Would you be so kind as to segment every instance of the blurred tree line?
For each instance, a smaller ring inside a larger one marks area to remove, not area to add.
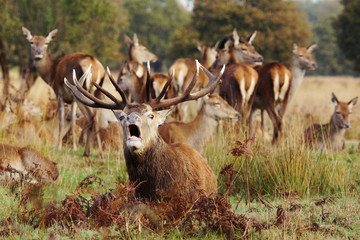
[[[310,0],[301,0],[297,3],[306,12],[309,21],[312,27],[313,35],[312,41],[318,43],[317,49],[313,53],[318,64],[318,68],[314,71],[310,71],[307,73],[314,75],[352,75],[356,73],[353,70],[353,62],[345,57],[344,50],[339,48],[337,41],[337,33],[333,27],[333,23],[338,14],[342,11],[343,8],[339,0],[319,0],[315,2]]]
[[[296,43],[300,46],[308,46],[312,40],[319,43],[319,47],[316,51],[316,58],[319,64],[318,74],[342,74],[347,73],[350,62],[346,60],[337,47],[335,33],[331,25],[332,17],[339,13],[339,5],[336,0],[312,2],[304,0],[298,3],[293,1],[275,0],[193,0],[194,6],[192,13],[178,4],[177,0],[0,0],[0,8],[2,12],[0,18],[0,65],[5,60],[9,67],[19,66],[24,69],[29,63],[30,49],[28,43],[22,35],[21,26],[25,26],[32,31],[33,35],[45,35],[56,27],[59,31],[56,38],[50,45],[51,55],[56,58],[72,52],[84,52],[94,55],[106,66],[117,68],[127,57],[127,48],[123,42],[123,34],[127,33],[131,37],[136,32],[141,43],[158,56],[157,70],[165,71],[176,58],[183,57],[199,58],[200,54],[195,47],[196,40],[207,45],[214,44],[225,36],[230,34],[235,27],[241,36],[245,38],[256,29],[257,33],[254,43],[256,49],[264,56],[266,61],[278,60],[289,66],[292,53],[292,44]],[[311,29],[309,21],[314,25]],[[330,8],[325,10],[324,6]]]

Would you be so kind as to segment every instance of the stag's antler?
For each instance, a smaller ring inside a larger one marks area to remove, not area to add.
[[[153,109],[166,108],[177,104],[183,102],[197,99],[213,91],[219,83],[221,79],[220,79],[225,69],[225,64],[220,72],[216,77],[198,62],[198,60],[194,60],[196,61],[196,70],[194,76],[192,80],[182,95],[169,99],[162,99],[166,92],[170,84],[173,79],[174,72],[171,73],[168,80],[162,90],[158,97],[154,98],[149,97],[148,103]],[[204,72],[208,76],[209,80],[208,84],[202,89],[194,93],[191,92],[195,85],[199,72],[199,66]],[[148,62],[147,72],[148,76],[146,84],[150,86],[150,67]],[[146,90],[151,89],[147,85]]]
[[[192,80],[187,88],[182,95],[169,99],[162,99],[164,96],[173,79],[174,71],[169,77],[169,78],[158,97],[151,96],[151,89],[150,68],[149,61],[147,68],[147,79],[146,84],[147,102],[154,110],[162,108],[167,108],[182,102],[193,100],[195,100],[213,91],[219,83],[222,75],[225,69],[225,64],[216,78],[212,73],[211,73],[196,60],[196,71]],[[85,80],[93,78],[90,71],[91,65],[88,69],[78,81],[74,69],[73,80],[74,83],[70,83],[66,78],[64,80],[65,84],[70,88],[76,98],[82,103],[88,106],[96,108],[117,109],[123,109],[128,104],[128,100],[122,89],[117,85],[110,72],[109,68],[107,68],[107,73],[112,83],[122,98],[122,101],[119,100],[106,90],[94,82],[92,82],[97,89],[112,100],[113,103],[103,101],[97,98],[88,92],[82,87],[82,84]],[[199,72],[199,66],[209,78],[209,83],[202,89],[194,93],[190,93],[195,85]]]
[[[88,92],[82,87],[83,83],[86,79],[92,79],[92,75],[90,71],[91,69],[91,64],[88,69],[82,76],[78,81],[74,69],[73,72],[73,83],[70,83],[65,77],[64,80],[65,84],[70,88],[76,98],[82,103],[88,106],[95,108],[118,109],[123,109],[128,102],[127,98],[125,94],[121,88],[117,85],[108,67],[107,69],[107,73],[109,77],[110,81],[111,81],[115,88],[122,98],[122,101],[119,100],[114,96],[95,82],[91,80],[94,85],[98,90],[111,99],[113,103],[106,102],[99,99],[94,96]]]

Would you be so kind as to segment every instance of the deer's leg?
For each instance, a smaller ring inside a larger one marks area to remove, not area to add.
[[[276,142],[279,136],[280,130],[281,132],[282,119],[276,114],[276,110],[275,107],[266,106],[266,110],[273,124],[274,131],[273,142],[274,143]]]
[[[64,120],[64,105],[63,100],[62,98],[57,96],[58,108],[59,119],[58,134],[58,149],[60,150],[62,147],[62,136]]]
[[[72,105],[72,120],[71,118],[72,124],[72,136],[73,146],[73,150],[75,151],[77,150],[76,141],[77,141],[76,136],[75,129],[76,131],[76,116],[77,104],[75,100]]]
[[[90,109],[84,105],[80,103],[78,103],[79,108],[85,117],[87,122],[86,126],[85,127],[86,136],[85,143],[85,147],[83,156],[87,156],[86,157],[90,155],[90,149],[92,137],[93,122],[93,117],[92,113]]]

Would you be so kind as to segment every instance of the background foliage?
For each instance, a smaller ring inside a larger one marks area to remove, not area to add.
[[[55,28],[60,29],[57,38],[50,45],[52,54],[55,58],[73,52],[84,52],[95,55],[104,64],[114,68],[119,66],[127,57],[127,50],[123,43],[123,33],[133,36],[136,32],[141,42],[159,57],[159,61],[156,66],[157,70],[166,72],[171,63],[177,58],[182,57],[200,58],[200,55],[195,46],[196,40],[207,45],[212,45],[225,36],[230,34],[235,27],[244,39],[256,29],[258,33],[254,43],[259,52],[265,57],[266,61],[278,60],[288,65],[290,61],[292,44],[296,43],[301,46],[306,46],[314,42],[318,42],[318,48],[315,52],[319,67],[313,74],[337,75],[342,74],[353,74],[351,61],[346,60],[345,56],[359,62],[354,42],[358,39],[349,22],[360,21],[359,2],[354,0],[343,0],[340,5],[339,0],[321,0],[314,2],[310,0],[289,1],[277,0],[201,0],[187,1],[193,3],[193,9],[186,9],[176,0],[76,0],[72,1],[68,0],[0,0],[0,8],[2,9],[0,31],[0,45],[4,46],[2,50],[10,67],[18,66],[22,68],[27,67],[29,60],[29,47],[21,32],[21,26],[26,26],[36,35],[44,35]],[[341,15],[342,6],[346,7]],[[340,44],[341,50],[336,44]]]

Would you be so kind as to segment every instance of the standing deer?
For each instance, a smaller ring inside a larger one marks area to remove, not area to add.
[[[175,94],[181,94],[187,87],[191,81],[196,69],[195,59],[185,58],[179,58],[170,66],[169,70],[169,74],[174,72],[174,82],[173,80]],[[197,48],[201,53],[201,59],[200,63],[206,68],[210,67],[216,59],[218,42],[211,46],[205,46],[197,42]],[[188,103],[178,104],[178,108],[176,113],[178,120],[182,121],[186,121],[189,117],[187,111],[188,107]],[[208,82],[207,76],[201,71],[199,74],[198,80],[194,86],[194,90],[204,87]]]
[[[245,40],[240,41],[240,37],[238,35],[236,30],[234,29],[232,37],[233,40],[229,39],[224,43],[224,47],[220,50],[217,59],[211,69],[214,72],[218,71],[219,64],[227,64],[227,67],[222,78],[223,82],[219,86],[218,93],[223,98],[241,114],[244,123],[249,117],[254,99],[258,80],[258,75],[252,66],[254,64],[259,64],[263,62],[263,58],[255,49],[252,43],[256,35],[256,31],[253,33]]]
[[[187,87],[191,81],[196,69],[195,59],[185,58],[180,58],[175,61],[169,68],[169,74],[174,71],[174,79],[176,91],[181,94]],[[201,53],[201,59],[200,64],[207,68],[208,68],[212,65],[216,58],[217,52],[217,47],[219,43],[218,41],[215,45],[211,46],[205,46],[197,42],[197,48]],[[202,72],[199,73],[199,78],[194,87],[194,90],[198,89],[205,86],[208,82],[208,77]]]
[[[112,109],[124,109],[117,117],[123,129],[123,146],[125,159],[130,182],[138,184],[135,192],[138,197],[151,200],[159,199],[160,195],[164,193],[169,196],[179,193],[183,194],[187,199],[194,201],[202,194],[209,194],[217,191],[217,182],[215,174],[207,162],[201,155],[188,145],[179,143],[175,144],[167,144],[159,135],[158,126],[163,123],[170,110],[164,110],[160,111],[157,109],[167,108],[182,102],[197,99],[207,94],[215,89],[220,80],[223,70],[216,78],[204,68],[200,66],[207,74],[210,80],[208,85],[204,88],[198,91],[191,93],[197,79],[199,69],[197,68],[192,81],[182,95],[169,99],[162,99],[166,92],[167,88],[172,80],[172,76],[170,76],[168,81],[158,97],[152,98],[150,91],[150,77],[147,80],[147,96],[148,101],[145,103],[129,103],[125,94],[112,78],[108,69],[108,73],[110,79],[122,98],[122,102],[101,87],[96,84],[100,91],[110,98],[113,102],[111,103],[105,102],[98,99],[84,90],[76,79],[73,84],[65,79],[65,83],[73,92],[77,99],[87,105],[92,107]],[[88,71],[81,77],[80,82],[87,78],[92,78]],[[150,67],[148,66],[148,76],[150,76]]]
[[[146,47],[139,43],[138,37],[135,33],[132,40],[124,33],[124,41],[128,46],[128,56],[129,60],[120,66],[120,72],[118,77],[117,82],[130,99],[138,102],[142,102],[145,100],[143,98],[145,94],[144,90],[146,81],[146,70],[142,63],[149,61],[153,62],[157,61],[156,55],[150,52]]]
[[[342,102],[338,100],[333,92],[332,95],[331,100],[335,107],[334,112],[331,117],[329,123],[325,124],[313,124],[305,130],[305,143],[316,147],[321,150],[329,150],[336,151],[344,149],[344,135],[346,130],[350,128],[350,124],[349,115],[351,114],[353,106],[357,103],[358,97],[354,98],[348,102]]]
[[[272,62],[256,68],[259,74],[259,81],[254,102],[253,110],[260,108],[261,112],[261,126],[263,129],[263,111],[266,110],[273,124],[274,131],[273,140],[273,144],[277,140],[282,128],[283,117],[289,100],[302,82],[307,69],[314,70],[317,66],[317,65],[313,58],[311,52],[315,49],[316,45],[315,43],[307,48],[299,48],[295,43],[293,46],[293,56],[290,70],[279,62]]]
[[[93,125],[92,114],[89,108],[82,104],[78,104],[69,90],[65,85],[63,81],[64,77],[72,81],[72,70],[75,68],[79,78],[85,70],[92,64],[92,75],[96,76],[95,82],[102,85],[105,75],[105,71],[101,63],[94,57],[90,55],[81,53],[68,54],[58,60],[52,60],[47,53],[48,44],[54,39],[58,30],[57,29],[53,30],[46,36],[32,36],[31,32],[26,28],[22,27],[23,34],[30,43],[32,56],[35,63],[36,70],[45,82],[53,88],[56,95],[58,106],[59,115],[58,148],[62,149],[62,139],[61,135],[64,123],[64,103],[72,104],[72,116],[73,122],[72,126],[73,136],[73,149],[77,150],[75,135],[75,117],[77,105],[79,105],[80,109],[86,118],[89,126]],[[90,141],[91,127],[88,126],[86,144],[84,154],[84,156],[89,156],[90,152]],[[84,82],[84,87],[91,91],[95,90],[91,83],[92,82]]]
[[[16,179],[20,176],[27,177],[29,181],[35,183],[39,180],[44,183],[57,183],[61,182],[61,177],[56,166],[56,164],[45,157],[35,150],[34,149],[25,147],[23,148],[6,144],[0,144],[0,181],[4,181],[9,180],[12,178]]]
[[[159,126],[159,132],[161,137],[168,143],[186,143],[192,147],[200,153],[203,153],[203,147],[214,134],[218,125],[218,119],[235,119],[239,118],[239,113],[233,108],[222,98],[216,94],[211,95],[203,97],[203,102],[200,110],[196,118],[192,121],[188,123],[180,122],[175,122],[165,123]]]

